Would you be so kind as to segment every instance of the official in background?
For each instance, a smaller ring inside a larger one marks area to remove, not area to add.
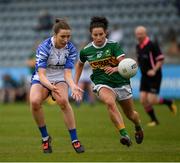
[[[166,99],[158,96],[160,89],[162,77],[162,67],[164,59],[164,55],[162,53],[158,44],[154,42],[151,41],[147,34],[147,29],[143,26],[138,26],[135,30],[135,35],[138,41],[138,43],[136,47],[137,57],[138,63],[142,74],[140,84],[140,100],[151,120],[147,125],[150,126],[155,126],[159,124],[159,122],[156,115],[154,110],[153,105],[158,104],[163,104],[167,105],[170,110],[173,114],[176,114],[177,110],[177,108],[172,99]]]

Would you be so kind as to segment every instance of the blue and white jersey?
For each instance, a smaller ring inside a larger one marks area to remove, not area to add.
[[[45,68],[46,70],[46,75],[49,81],[52,83],[60,81],[65,81],[64,76],[64,69],[72,69],[74,66],[74,62],[78,54],[78,52],[75,46],[70,42],[68,42],[64,48],[59,49],[55,48],[53,37],[51,37],[47,39],[38,46],[36,53],[36,62],[35,71],[32,77],[32,84],[40,81],[39,78],[38,73],[38,69],[41,68]]]

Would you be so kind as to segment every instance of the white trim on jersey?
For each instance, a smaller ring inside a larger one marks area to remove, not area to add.
[[[93,43],[95,42],[92,42],[92,45],[97,49],[103,48],[107,43],[108,41],[107,37],[103,45],[101,46],[97,46]]]
[[[122,54],[115,59],[119,59],[121,57],[125,56],[125,54]]]

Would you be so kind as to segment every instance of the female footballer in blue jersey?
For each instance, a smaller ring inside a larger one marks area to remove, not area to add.
[[[39,45],[37,49],[36,56],[36,62],[35,71],[32,77],[32,84],[30,92],[30,102],[33,116],[39,128],[42,138],[42,147],[44,153],[51,153],[52,151],[51,142],[51,138],[47,130],[43,111],[42,104],[45,99],[50,95],[55,99],[57,103],[60,107],[63,113],[64,121],[69,131],[73,147],[78,154],[84,152],[84,148],[78,139],[76,131],[75,120],[73,111],[68,99],[68,85],[71,89],[72,93],[72,97],[76,100],[81,100],[80,92],[83,91],[73,82],[71,69],[74,67],[74,61],[78,53],[75,46],[69,41],[71,36],[71,28],[65,20],[57,19],[53,27],[53,32],[54,32],[53,36],[47,39]]]

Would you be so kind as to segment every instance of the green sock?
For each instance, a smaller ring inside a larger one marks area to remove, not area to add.
[[[125,128],[119,130],[121,136],[127,136],[128,134]]]

